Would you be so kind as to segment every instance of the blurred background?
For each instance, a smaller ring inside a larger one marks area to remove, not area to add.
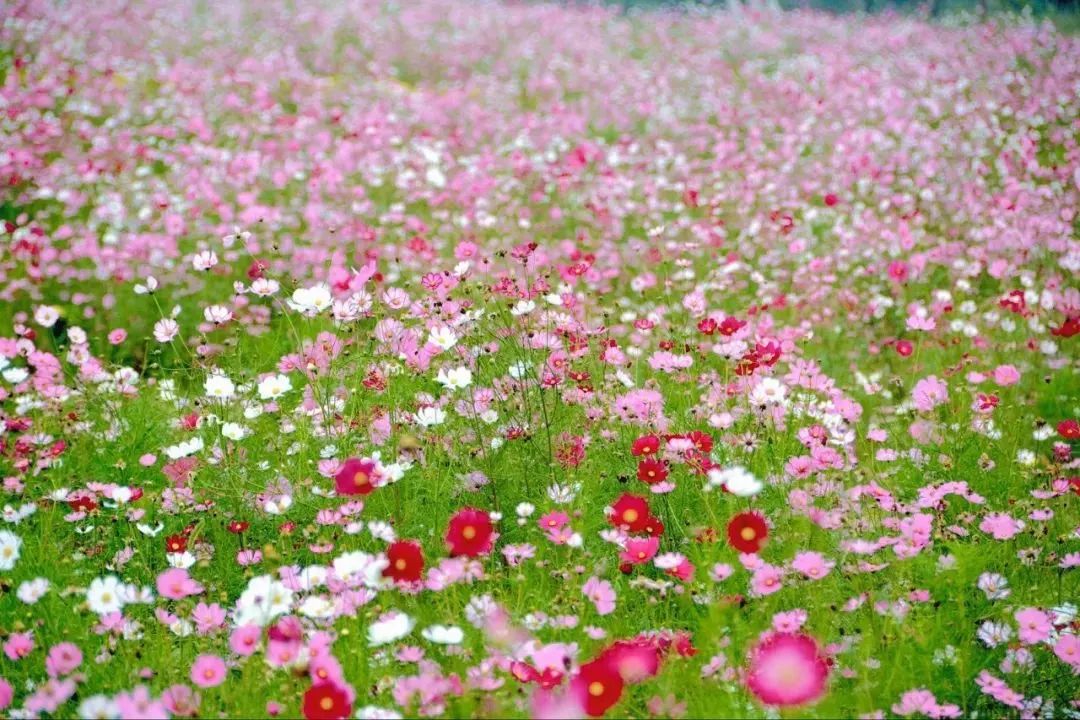
[[[744,6],[764,5],[788,10],[804,8],[839,13],[897,13],[944,19],[976,20],[982,17],[999,16],[1026,16],[1036,19],[1046,18],[1055,21],[1062,29],[1080,32],[1080,0],[753,0]],[[721,7],[739,3],[731,0],[606,0],[627,9],[666,7],[676,9],[691,9],[695,7]]]

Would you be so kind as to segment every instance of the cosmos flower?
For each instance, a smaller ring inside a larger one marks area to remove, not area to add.
[[[490,516],[486,511],[466,507],[460,510],[450,519],[445,538],[448,547],[452,556],[475,557],[488,554],[492,549],[494,541],[494,531]]]
[[[805,705],[816,701],[824,695],[829,674],[830,663],[821,653],[815,640],[808,635],[773,633],[762,640],[751,652],[746,678],[747,689],[764,705],[786,707]]]

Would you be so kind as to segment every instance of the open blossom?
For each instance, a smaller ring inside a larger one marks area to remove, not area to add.
[[[806,551],[798,553],[792,562],[792,568],[810,579],[817,580],[826,576],[835,565],[835,563],[818,553]]]
[[[1019,640],[1026,644],[1034,644],[1042,642],[1048,639],[1053,628],[1048,614],[1036,608],[1026,608],[1016,612],[1015,619],[1019,628]]]
[[[815,701],[824,694],[829,673],[829,665],[813,638],[802,634],[776,633],[766,638],[752,650],[746,678],[747,686],[759,701],[767,705],[782,707],[804,705]]]
[[[900,14],[878,2],[846,15],[811,3],[441,1],[220,2],[5,2],[0,44],[0,717],[397,719],[405,717],[674,717],[1057,718],[1079,714],[1080,417],[1074,389],[1080,336],[1080,40],[1059,0],[1014,13],[1001,3],[936,1]]]
[[[616,602],[616,594],[611,584],[607,581],[594,577],[590,577],[581,590],[585,595],[595,606],[599,615],[607,615],[615,611]]]
[[[997,540],[1006,540],[1010,539],[1019,533],[1026,526],[1023,522],[1015,519],[1009,515],[1004,513],[991,513],[982,520],[979,526],[980,530],[992,536]]]

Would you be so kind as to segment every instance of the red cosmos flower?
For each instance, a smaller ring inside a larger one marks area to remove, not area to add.
[[[743,512],[734,516],[729,522],[727,529],[727,534],[730,545],[737,550],[743,553],[757,553],[764,545],[768,536],[768,528],[763,517],[755,512]]]
[[[1069,440],[1075,440],[1080,439],[1080,423],[1073,419],[1069,419],[1060,422],[1057,426],[1057,431],[1062,438]]]
[[[389,564],[383,571],[383,576],[399,582],[414,582],[421,579],[424,566],[424,559],[422,549],[419,544],[413,541],[406,540],[393,542],[388,548],[386,554]]]
[[[820,653],[817,643],[813,638],[802,634],[773,634],[757,645],[752,651],[746,681],[748,688],[763,704],[783,707],[803,705],[817,700],[824,694],[829,673],[830,661]]]
[[[450,520],[445,539],[452,556],[463,556],[474,557],[485,554],[491,551],[494,540],[493,528],[489,514],[485,511],[473,508],[462,508]]]
[[[895,346],[896,352],[903,357],[908,357],[914,352],[913,344],[907,340],[898,340]]]
[[[695,430],[688,433],[686,436],[693,444],[695,448],[700,452],[708,454],[712,451],[714,444],[712,436],[705,432]]]
[[[669,472],[666,464],[664,461],[651,457],[647,457],[639,462],[637,472],[638,479],[650,485],[656,484],[662,482],[667,479]]]
[[[188,539],[186,535],[182,534],[174,534],[166,538],[166,551],[169,553],[182,553],[187,549]]]
[[[718,328],[718,323],[713,319],[708,317],[698,321],[697,328],[703,335],[710,336],[716,332]]]
[[[266,270],[270,268],[269,261],[257,259],[252,262],[247,271],[247,275],[250,280],[255,280],[263,277]]]
[[[660,448],[660,441],[658,437],[654,435],[638,437],[633,443],[631,450],[633,456],[648,456],[657,453]]]
[[[824,197],[824,202],[827,207],[832,207],[838,204],[839,200],[838,196],[833,193],[827,193]]]
[[[367,495],[374,491],[375,487],[374,483],[378,476],[377,467],[374,462],[355,458],[351,458],[345,461],[335,476],[335,485],[338,495]]]
[[[67,501],[69,506],[73,512],[89,512],[94,510],[97,508],[97,504],[91,495],[83,495],[78,497],[72,498]]]
[[[659,538],[663,533],[665,528],[663,522],[651,514],[645,520],[641,531],[651,537],[655,537]]]
[[[341,720],[350,716],[352,709],[352,704],[346,691],[335,683],[323,682],[312,685],[305,693],[303,697],[302,711],[306,720]]]
[[[235,534],[241,534],[245,532],[249,529],[250,523],[244,521],[232,520],[227,527],[228,531]]]
[[[1022,314],[1026,308],[1026,302],[1023,290],[1016,289],[1011,291],[1001,299],[999,301],[999,306],[1014,313]]]
[[[1080,316],[1070,316],[1058,328],[1051,328],[1051,334],[1058,337],[1070,338],[1080,333]]]
[[[650,512],[647,500],[640,496],[625,493],[611,506],[610,522],[617,527],[621,526],[632,532],[640,532],[644,530],[650,516]]]
[[[578,675],[571,681],[570,690],[590,717],[601,717],[609,709],[617,703],[622,694],[624,683],[619,673],[610,663],[598,659],[581,666]]]
[[[721,334],[727,336],[732,336],[746,325],[746,321],[741,321],[732,316],[728,316],[721,322],[718,328]]]
[[[655,676],[659,670],[661,658],[659,648],[648,640],[641,638],[636,638],[629,640],[619,640],[601,652],[594,661],[607,663],[615,669],[625,684],[634,684]]]

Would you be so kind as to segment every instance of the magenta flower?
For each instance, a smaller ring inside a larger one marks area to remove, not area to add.
[[[829,662],[821,653],[815,640],[807,635],[797,634],[771,634],[752,650],[746,677],[747,688],[765,705],[784,707],[803,705],[816,701],[825,693],[829,670]]]

